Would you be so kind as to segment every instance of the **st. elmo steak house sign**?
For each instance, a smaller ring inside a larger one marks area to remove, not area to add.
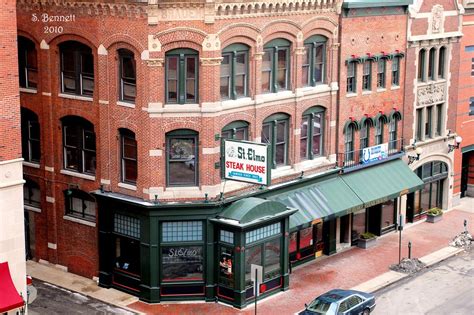
[[[270,171],[268,160],[269,154],[269,148],[267,144],[255,143],[246,141],[230,140],[224,140],[224,164],[225,178],[234,180],[247,182],[262,185],[269,185]]]

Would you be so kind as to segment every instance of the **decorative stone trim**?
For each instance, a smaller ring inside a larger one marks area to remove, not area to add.
[[[111,183],[111,181],[107,179],[100,179],[100,183],[104,185],[110,185]]]
[[[77,95],[73,95],[60,93],[59,92],[58,97],[69,99],[79,100],[82,101],[93,102],[93,98],[91,97],[86,97]]]
[[[71,171],[65,170],[60,170],[60,173],[64,175],[67,175],[80,178],[89,180],[94,181],[96,180],[95,176],[89,175],[84,174]]]
[[[162,67],[164,64],[164,59],[162,58],[156,58],[154,59],[148,59],[147,61],[147,65],[151,67]]]
[[[45,96],[51,97],[52,94],[49,92],[42,92],[42,95]]]
[[[63,215],[63,219],[69,221],[81,224],[92,227],[96,227],[96,224],[97,223],[84,220],[70,216],[65,215],[64,217]]]
[[[221,57],[216,57],[214,58],[200,58],[201,65],[204,66],[217,66],[221,64],[221,61],[224,59]]]
[[[47,247],[50,249],[57,250],[57,244],[48,242]]]
[[[55,198],[48,196],[46,196],[46,202],[54,204],[55,202]]]
[[[133,103],[124,102],[120,101],[118,101],[115,103],[119,106],[121,106],[131,108],[135,108],[135,104]]]
[[[44,39],[40,42],[40,49],[45,50],[49,50],[50,47],[49,46]]]
[[[44,166],[45,171],[49,172],[54,173],[54,167],[45,166],[45,168]]]
[[[123,183],[122,184],[121,182],[117,184],[118,187],[134,191],[138,190],[137,189],[136,185],[134,185]]]
[[[417,92],[417,105],[420,106],[431,104],[439,103],[444,101],[446,93],[445,92],[445,82],[441,83],[435,84],[434,83],[423,86],[418,87]]]
[[[39,208],[31,206],[25,204],[24,207],[24,209],[38,213],[41,213],[41,208]]]
[[[40,168],[40,164],[38,163],[33,163],[25,161],[23,161],[23,166],[25,166],[38,169]]]
[[[109,101],[105,100],[99,100],[99,104],[106,105],[110,104],[109,103]]]
[[[149,150],[149,156],[159,157],[163,155],[162,154],[163,150],[159,149],[155,149],[157,150]]]
[[[19,90],[20,92],[32,94],[37,94],[37,90],[36,89],[28,88],[24,88],[20,87]]]
[[[160,52],[162,48],[161,42],[159,40],[155,35],[148,35],[148,51],[151,52]]]
[[[202,43],[203,51],[219,51],[221,47],[221,43],[219,38],[217,34],[208,34]]]
[[[104,44],[100,44],[100,46],[98,48],[98,55],[104,55],[104,56],[108,55],[107,49],[102,45]]]

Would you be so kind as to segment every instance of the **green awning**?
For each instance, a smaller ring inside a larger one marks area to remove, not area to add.
[[[357,195],[363,202],[365,208],[393,199],[405,194],[421,189],[425,183],[400,159],[377,165],[342,175],[342,179]]]
[[[290,208],[283,204],[277,201],[266,200],[264,199],[252,197],[247,197],[234,202],[218,215],[216,218],[210,220],[224,224],[237,226],[242,228],[270,220],[274,220],[277,218],[281,218],[289,216],[296,211],[296,209]]]
[[[284,193],[269,197],[272,200],[278,201],[288,206],[298,209],[298,211],[290,217],[290,230],[294,229],[300,226],[310,224],[314,219],[325,218],[344,215],[363,208],[363,203],[351,189],[342,180],[339,176],[300,188],[294,189]]]

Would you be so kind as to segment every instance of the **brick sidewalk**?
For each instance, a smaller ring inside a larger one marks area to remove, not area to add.
[[[292,314],[303,309],[305,304],[313,299],[318,295],[333,288],[351,288],[387,272],[390,264],[398,263],[398,233],[392,232],[377,239],[377,246],[366,250],[354,247],[344,252],[322,259],[311,262],[293,269],[293,273],[290,278],[290,290],[260,301],[258,305],[258,314],[270,314],[276,311],[280,314]],[[471,234],[474,230],[474,214],[471,200],[444,214],[442,221],[434,224],[422,222],[404,230],[402,234],[402,258],[407,256],[407,242],[412,241],[412,257],[421,257],[446,247],[453,237],[462,231],[464,218],[468,220]],[[127,306],[131,309],[148,314],[253,314],[254,310],[253,305],[241,310],[214,303],[170,303],[150,305],[139,301]]]

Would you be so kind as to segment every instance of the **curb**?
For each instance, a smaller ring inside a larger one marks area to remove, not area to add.
[[[410,274],[402,273],[391,270],[370,280],[356,286],[350,289],[360,291],[374,293],[390,285],[398,282],[412,275],[416,275],[418,273]],[[449,258],[454,256],[464,251],[464,248],[458,248],[449,246],[427,255],[418,259],[426,265],[423,270]]]

